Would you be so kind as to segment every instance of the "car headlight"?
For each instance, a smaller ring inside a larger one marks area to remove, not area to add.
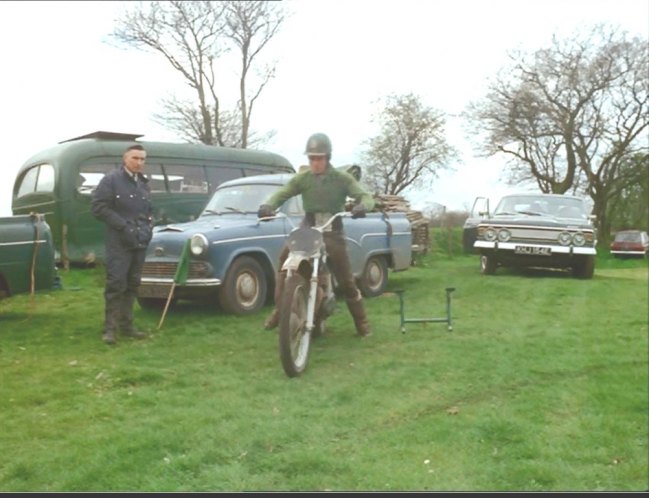
[[[492,241],[496,240],[497,236],[497,233],[495,229],[491,227],[490,227],[488,228],[487,228],[484,234],[485,239],[488,241]]]
[[[511,232],[506,229],[502,229],[498,231],[498,239],[500,242],[504,242],[508,241],[511,237]]]
[[[574,234],[572,238],[573,242],[576,246],[583,246],[585,243],[586,239],[583,233],[582,232],[578,232]]]
[[[572,237],[570,233],[566,231],[564,231],[559,234],[558,239],[559,244],[563,246],[567,246],[571,243],[572,239]]]
[[[199,256],[207,252],[208,244],[207,238],[203,234],[195,234],[191,237],[190,244],[190,248],[192,255]]]

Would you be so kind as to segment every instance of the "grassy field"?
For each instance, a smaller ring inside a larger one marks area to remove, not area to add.
[[[592,280],[576,280],[563,273],[500,271],[489,277],[479,275],[477,256],[450,255],[436,247],[407,271],[393,274],[385,295],[365,301],[375,334],[369,339],[357,339],[343,302],[328,323],[328,334],[316,340],[306,374],[291,380],[284,375],[278,356],[276,333],[263,330],[262,323],[269,309],[250,317],[227,316],[205,305],[182,303],[170,311],[161,330],[156,329],[161,314],[136,309],[137,323],[152,334],[144,341],[121,339],[114,348],[101,343],[103,270],[77,269],[61,273],[64,289],[0,300],[0,491],[641,491],[649,489],[648,271],[646,261],[619,261],[601,257]],[[445,287],[452,287],[452,332],[442,323],[407,323],[405,333],[400,333],[399,301],[393,290],[404,289],[405,318],[445,317]]]

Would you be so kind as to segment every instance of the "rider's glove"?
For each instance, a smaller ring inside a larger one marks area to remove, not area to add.
[[[364,205],[359,203],[359,204],[354,205],[351,211],[353,220],[354,219],[359,218],[364,218],[366,215],[366,210]]]
[[[259,208],[257,214],[259,219],[260,218],[271,217],[275,215],[274,209],[270,205],[266,204],[262,204]]]

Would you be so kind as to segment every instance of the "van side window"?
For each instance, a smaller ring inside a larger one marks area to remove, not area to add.
[[[207,168],[207,175],[209,184],[210,192],[212,192],[222,183],[226,181],[244,176],[244,170],[238,167],[234,167],[222,166],[224,167]]]
[[[144,170],[144,174],[149,181],[148,183],[151,193],[165,193],[166,191],[164,175],[161,164],[150,163],[146,162]]]
[[[79,193],[90,195],[96,188],[100,181],[105,175],[109,171],[119,166],[119,163],[102,162],[93,164],[87,163],[81,164],[79,168],[79,173],[77,177],[77,181],[76,188]]]
[[[287,170],[284,168],[269,166],[265,168],[248,166],[244,168],[243,176],[247,177],[252,176],[268,174],[287,173]],[[294,171],[290,171],[291,173]]]
[[[54,188],[54,181],[55,177],[54,172],[54,168],[49,164],[42,164],[27,170],[23,177],[17,190],[17,198],[35,192],[53,192]]]
[[[168,191],[172,193],[197,193],[208,194],[208,185],[203,166],[196,166],[174,165],[164,164],[163,166],[167,181]]]

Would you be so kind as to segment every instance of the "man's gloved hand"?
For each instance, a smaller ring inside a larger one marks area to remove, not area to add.
[[[354,205],[351,211],[353,220],[354,219],[359,218],[364,218],[366,215],[366,210],[364,205],[359,203],[359,204]]]
[[[275,212],[271,205],[265,204],[260,205],[260,206],[258,210],[258,218],[271,217],[275,215]]]

